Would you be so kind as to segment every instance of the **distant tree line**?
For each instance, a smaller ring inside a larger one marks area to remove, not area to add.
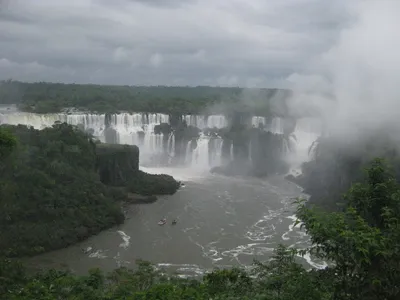
[[[103,113],[116,113],[121,111],[162,113],[169,114],[196,114],[229,113],[235,111],[266,116],[273,114],[285,114],[285,100],[291,92],[287,90],[271,89],[252,89],[202,86],[192,87],[146,86],[119,86],[84,84],[69,84],[41,82],[37,83],[27,83],[9,80],[0,82],[0,104],[17,104],[20,110],[39,113],[52,113],[59,112],[66,108],[75,108],[79,110]],[[270,105],[274,101],[274,108]]]

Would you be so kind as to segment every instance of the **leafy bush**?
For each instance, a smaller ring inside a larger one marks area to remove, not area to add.
[[[154,174],[148,174],[139,170],[136,175],[128,182],[128,188],[129,192],[144,195],[171,195],[175,193],[179,189],[180,183],[178,182],[171,176],[163,174],[158,175]]]

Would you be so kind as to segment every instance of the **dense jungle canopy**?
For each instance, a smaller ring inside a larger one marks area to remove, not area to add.
[[[130,193],[149,195],[172,194],[179,188],[179,184],[171,176],[147,174],[138,170],[139,149],[135,146],[97,145],[91,137],[76,127],[63,123],[59,123],[50,128],[38,130],[24,126],[0,126],[1,157],[0,166],[0,253],[10,257],[35,254],[68,246],[112,226],[124,222],[124,217],[121,207],[121,201],[131,201]],[[137,153],[136,157],[131,153]]]

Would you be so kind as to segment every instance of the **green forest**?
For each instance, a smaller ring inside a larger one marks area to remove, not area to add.
[[[183,279],[173,275],[167,276],[148,262],[138,261],[135,269],[120,268],[106,274],[97,269],[92,270],[85,276],[78,276],[65,271],[49,270],[34,274],[29,273],[12,257],[45,251],[70,244],[95,232],[123,221],[120,204],[127,195],[127,186],[131,191],[135,186],[135,182],[148,183],[150,179],[136,172],[135,155],[125,155],[138,152],[135,148],[120,148],[113,151],[129,158],[126,169],[119,168],[120,159],[111,160],[107,159],[111,150],[101,149],[88,135],[77,128],[66,124],[56,124],[52,127],[39,131],[22,126],[4,126],[0,127],[1,219],[0,299],[44,299],[49,300],[66,299],[223,299],[320,300],[373,300],[377,299],[398,300],[400,295],[400,227],[400,186],[397,181],[395,169],[385,160],[372,158],[359,163],[366,168],[358,183],[353,182],[342,197],[343,206],[341,210],[330,212],[305,204],[303,200],[298,200],[297,218],[311,238],[310,253],[329,263],[329,267],[322,270],[306,268],[296,259],[307,251],[278,245],[271,260],[267,262],[255,262],[251,272],[236,268],[216,270],[199,279]],[[136,175],[136,181],[129,182],[126,171]],[[115,175],[115,170],[122,171],[122,175]]]
[[[41,113],[52,113],[59,112],[66,108],[72,108],[84,111],[103,113],[116,113],[121,111],[140,112],[149,112],[171,114],[199,114],[240,112],[267,116],[277,112],[272,112],[271,103],[272,99],[276,99],[278,110],[281,114],[285,112],[285,105],[284,100],[289,94],[289,90],[267,89],[252,89],[202,86],[192,87],[146,86],[115,86],[84,84],[42,83],[26,83],[8,80],[0,82],[0,104],[17,104],[18,108],[23,111]]]
[[[61,122],[51,127],[39,131],[25,126],[10,126],[4,125],[0,127],[1,156],[0,167],[0,220],[1,224],[0,239],[0,254],[12,257],[35,254],[68,246],[124,221],[121,205],[124,201],[135,202],[134,194],[147,195],[173,194],[181,185],[170,176],[164,175],[150,175],[138,170],[139,151],[136,146],[128,146],[96,144],[90,136],[76,127]]]

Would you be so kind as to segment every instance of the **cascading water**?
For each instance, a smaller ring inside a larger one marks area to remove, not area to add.
[[[200,170],[205,170],[205,171],[209,169],[209,150],[208,146],[209,140],[206,138],[202,137],[198,140],[197,145],[197,146],[192,152],[191,167]]]
[[[168,138],[167,147],[167,151],[170,157],[174,157],[175,155],[175,137],[173,133],[170,133]]]
[[[192,162],[192,151],[191,149],[192,141],[189,141],[186,146],[185,157],[185,165],[190,165]]]
[[[295,150],[297,151],[291,153],[288,157],[288,161],[291,165],[291,169],[290,173],[294,175],[299,175],[301,172],[301,164],[309,160],[310,158],[309,152],[310,148],[314,141],[316,141],[322,132],[322,124],[320,119],[314,118],[302,118],[297,120],[295,129],[293,133],[295,140],[291,139],[291,143],[295,145]]]
[[[68,114],[64,113],[52,114],[39,114],[2,110],[0,114],[0,124],[5,123],[15,125],[21,124],[31,126],[37,129],[41,129],[52,126],[56,122],[65,122],[72,125],[79,125],[91,133],[102,142],[106,141],[105,132],[106,126],[115,130],[116,142],[121,144],[138,145],[141,151],[141,162],[151,161],[155,155],[163,154],[165,149],[168,156],[168,162],[171,163],[175,153],[175,137],[173,133],[169,133],[168,139],[164,141],[164,134],[154,134],[154,127],[161,123],[169,123],[169,116],[164,114],[124,113],[110,115],[108,121],[105,114]],[[189,141],[183,153],[187,155],[184,160],[185,165],[197,169],[205,169],[221,164],[222,140],[218,138],[211,139],[201,134],[197,142],[197,147],[192,150],[192,142]],[[318,138],[320,125],[312,119],[299,119],[294,132],[295,139],[290,138],[288,143],[283,146],[285,150],[296,148],[295,152],[289,155],[290,164],[296,166],[308,159],[308,147]],[[206,128],[225,128],[228,124],[227,119],[222,115],[203,116],[199,115],[187,115],[183,117],[188,125],[197,127],[202,130]],[[283,120],[279,118],[269,118],[254,116],[251,120],[252,126],[258,127],[262,124],[263,129],[277,134],[283,133]],[[233,159],[233,145],[230,150],[231,161]],[[213,151],[208,151],[211,146]]]
[[[228,124],[226,118],[222,115],[211,115],[207,116],[195,115],[186,115],[182,118],[186,121],[187,125],[198,127],[199,129],[203,130],[206,128],[223,128],[227,126]]]
[[[169,122],[169,116],[164,114],[146,114],[136,113],[132,114],[126,113],[116,114],[112,114],[107,122],[105,114],[40,114],[20,112],[13,112],[11,113],[4,113],[0,114],[0,123],[4,123],[14,125],[20,124],[25,125],[32,126],[36,129],[42,129],[46,127],[50,127],[56,122],[65,122],[72,125],[81,125],[87,131],[91,131],[96,138],[103,142],[106,142],[105,130],[107,125],[116,131],[116,142],[120,144],[137,145],[140,147],[142,160],[151,159],[151,155],[159,153],[163,151],[163,134],[154,134],[154,127],[159,124]],[[170,148],[172,156],[174,149],[174,139],[172,136]],[[141,133],[145,137],[141,140]]]
[[[263,126],[264,130],[269,131],[276,134],[282,134],[283,132],[283,128],[282,119],[278,117],[275,117],[270,119],[265,117],[255,116],[253,116],[251,122],[252,126],[257,128],[261,125]]]

